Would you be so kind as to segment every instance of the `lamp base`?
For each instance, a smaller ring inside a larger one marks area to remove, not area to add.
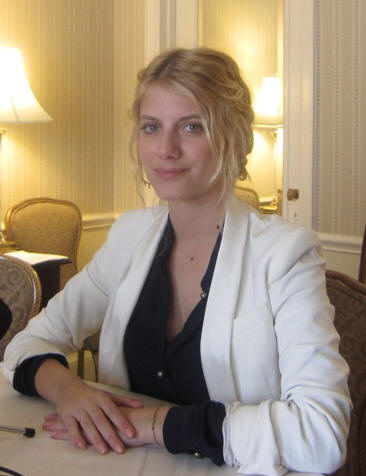
[[[0,243],[0,254],[7,253],[5,252],[15,251],[19,249],[15,242],[6,242],[4,243]]]
[[[1,231],[0,232],[0,253],[5,253],[10,251],[14,251],[18,249],[18,247],[15,241],[10,241],[6,240],[5,234]]]

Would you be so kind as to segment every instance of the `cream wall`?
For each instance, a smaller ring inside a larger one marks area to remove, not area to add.
[[[71,200],[79,206],[83,215],[87,215],[86,224],[91,223],[82,239],[80,252],[81,266],[90,256],[101,239],[101,234],[105,233],[115,214],[141,204],[136,194],[128,157],[128,139],[130,127],[127,112],[131,99],[137,70],[144,65],[144,0],[128,1],[118,0],[0,0],[0,44],[21,48],[30,84],[39,101],[53,119],[52,123],[28,125],[6,125],[7,132],[2,141],[1,148],[0,201],[2,218],[8,207],[28,197],[47,196]]]

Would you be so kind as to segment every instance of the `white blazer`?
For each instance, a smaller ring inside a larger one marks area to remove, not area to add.
[[[333,311],[325,290],[324,265],[315,233],[290,223],[275,215],[262,215],[241,202],[234,200],[228,206],[222,240],[208,298],[201,339],[201,356],[204,375],[211,399],[225,403],[227,412],[223,423],[224,457],[227,464],[237,466],[240,474],[284,475],[288,470],[326,473],[334,471],[344,462],[350,415],[350,402],[347,385],[348,368],[338,351],[338,336],[333,325]],[[69,353],[81,347],[83,340],[101,327],[99,362],[100,382],[129,389],[128,375],[123,349],[124,332],[143,285],[167,220],[168,212],[166,206],[151,209],[131,211],[121,216],[112,227],[106,242],[86,267],[76,276],[49,303],[7,347],[2,367],[7,378],[12,381],[15,368],[25,358],[47,352]]]

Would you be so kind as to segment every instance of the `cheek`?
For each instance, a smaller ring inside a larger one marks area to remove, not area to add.
[[[138,142],[138,155],[142,162],[144,162],[149,159],[149,155],[151,155],[151,148],[146,141],[140,139]]]
[[[203,159],[202,164],[204,168],[214,172],[216,169],[217,164],[215,160],[210,147],[208,146],[203,146],[200,151],[200,155]]]

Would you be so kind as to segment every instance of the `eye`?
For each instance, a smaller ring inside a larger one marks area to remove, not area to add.
[[[151,134],[157,131],[158,129],[158,125],[154,123],[145,123],[147,124],[142,124],[142,127],[141,125],[140,130],[147,134]]]
[[[191,133],[198,133],[202,131],[203,129],[203,127],[201,123],[187,123],[189,124],[185,124],[184,129],[186,132]]]

